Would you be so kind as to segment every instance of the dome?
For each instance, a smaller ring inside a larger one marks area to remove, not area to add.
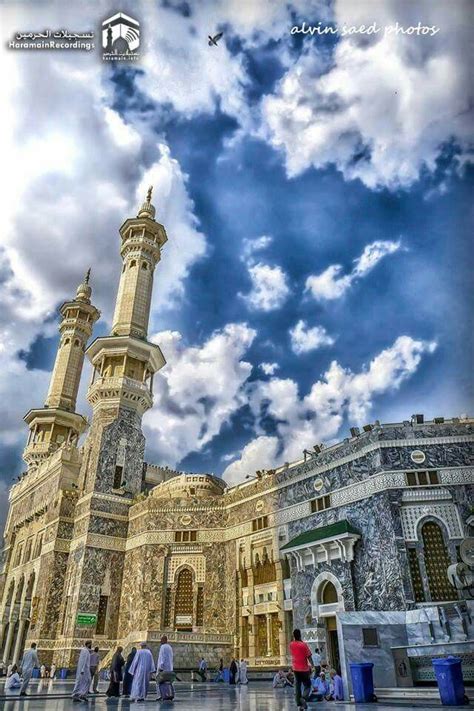
[[[151,204],[152,186],[148,190],[146,199],[142,205],[138,213],[138,217],[146,217],[154,219],[156,214],[155,207]]]
[[[92,292],[92,290],[89,284],[90,272],[91,270],[89,269],[86,274],[85,278],[82,283],[78,287],[76,293],[76,300],[85,302],[90,303],[90,299]]]
[[[225,483],[222,479],[209,475],[185,474],[179,474],[158,485],[152,489],[151,494],[154,498],[179,499],[191,498],[198,499],[208,498],[222,495],[226,487]]]

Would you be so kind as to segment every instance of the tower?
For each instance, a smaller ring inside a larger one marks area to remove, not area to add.
[[[160,348],[147,340],[154,271],[167,237],[164,227],[155,220],[155,209],[151,202],[151,187],[137,217],[127,219],[120,228],[122,267],[112,327],[110,335],[95,339],[85,352],[94,367],[87,397],[94,411],[91,424],[83,449],[81,470],[78,480],[76,513],[65,580],[59,632],[65,656],[61,664],[75,663],[77,639],[103,634],[108,639],[116,639],[125,550],[129,529],[128,512],[135,498],[143,489],[145,440],[141,423],[143,415],[153,404],[153,376],[165,363]],[[81,626],[84,613],[91,621],[90,626]]]
[[[141,429],[141,416],[153,405],[153,376],[165,363],[160,347],[146,340],[147,335],[155,267],[161,257],[161,249],[167,240],[166,230],[155,219],[155,209],[151,202],[152,188],[149,188],[146,199],[135,218],[128,218],[120,228],[122,265],[111,335],[95,339],[86,352],[93,366],[93,373],[87,397],[93,408],[93,418],[89,441],[91,457],[84,472],[84,487],[89,491],[94,488],[106,492],[123,488],[136,495],[141,489],[144,439]],[[101,431],[100,456],[98,447],[92,444],[99,436]],[[99,458],[107,455],[107,463],[99,463]],[[107,427],[107,433],[102,432],[103,427]]]
[[[63,444],[76,444],[79,435],[86,429],[86,419],[75,411],[78,389],[82,371],[87,340],[91,335],[94,324],[100,316],[100,312],[91,303],[90,268],[83,282],[79,285],[75,298],[62,304],[59,311],[62,317],[59,328],[60,338],[55,363],[44,408],[31,410],[23,417],[30,430],[28,440],[23,456],[29,467],[35,467]]]

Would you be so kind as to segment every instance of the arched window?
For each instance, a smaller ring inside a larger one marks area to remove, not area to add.
[[[320,599],[321,604],[332,604],[338,602],[338,597],[336,589],[334,585],[331,581],[326,581],[322,586],[319,593]]]
[[[447,575],[447,569],[451,562],[444,540],[441,527],[433,521],[428,521],[421,527],[421,536],[423,543],[424,560],[428,581],[430,597],[432,602],[445,601],[457,599],[457,595],[455,589],[450,585]]]
[[[144,261],[141,266],[143,270],[147,270],[148,269],[148,265],[146,261]]]
[[[70,342],[70,338],[65,338],[64,343],[64,345],[68,345]]]
[[[130,268],[135,267],[136,265],[136,260],[134,259],[133,258],[130,262]]]
[[[192,628],[193,607],[193,576],[190,568],[184,568],[178,573],[177,580],[175,598],[175,627],[182,629],[188,629]]]

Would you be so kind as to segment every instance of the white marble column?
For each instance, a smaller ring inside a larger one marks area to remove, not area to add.
[[[25,619],[20,619],[14,650],[12,660],[12,664],[18,664],[19,658],[23,651],[22,647],[21,649],[23,638],[23,634],[25,629],[26,621]]]
[[[272,654],[272,624],[271,615],[270,613],[266,613],[266,617],[267,645],[267,656],[271,656]]]
[[[7,667],[10,655],[10,651],[13,639],[14,630],[15,626],[15,620],[10,619],[7,637],[5,644],[3,658],[3,665],[5,669]]]

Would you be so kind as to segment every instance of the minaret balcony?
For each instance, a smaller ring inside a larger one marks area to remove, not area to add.
[[[57,449],[59,445],[53,442],[45,441],[47,442],[32,442],[26,446],[23,452],[23,459],[30,464],[33,461],[40,461],[46,459],[51,453]]]
[[[153,397],[150,385],[146,383],[121,375],[123,376],[100,377],[96,379],[89,389],[87,397],[93,407],[104,405],[111,406],[121,406],[135,410],[141,415],[153,406]]]

